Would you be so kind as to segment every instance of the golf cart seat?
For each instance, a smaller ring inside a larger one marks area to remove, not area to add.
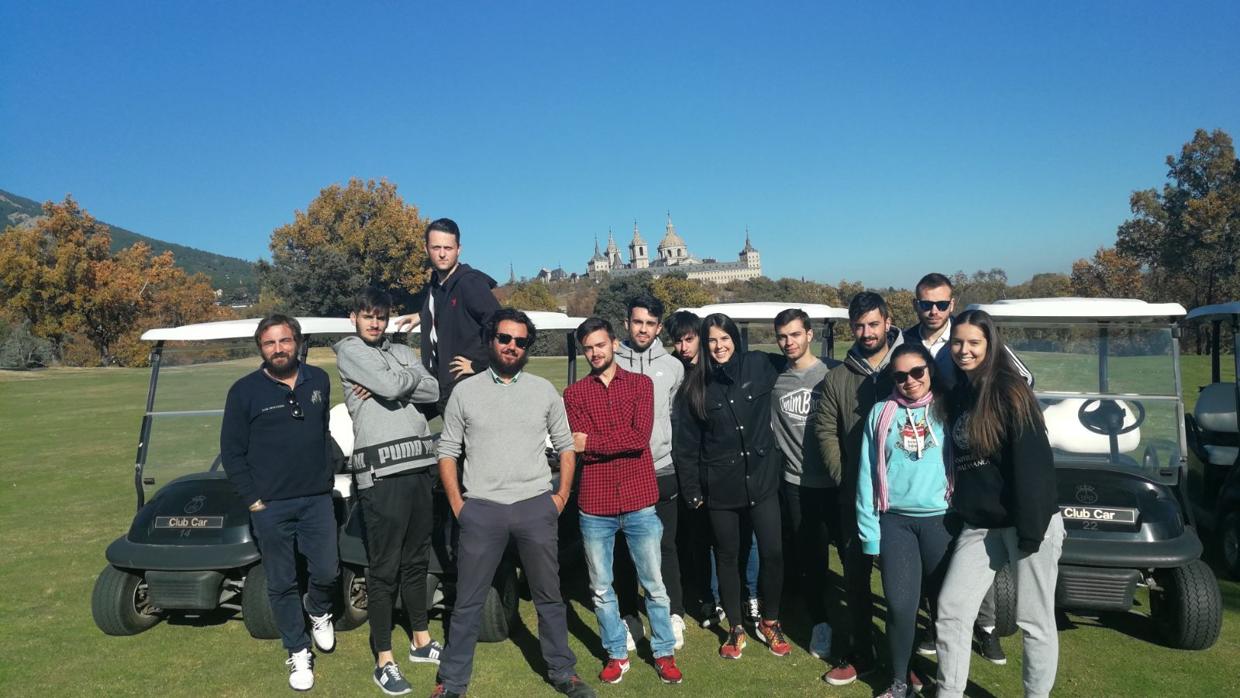
[[[1105,455],[1111,453],[1108,435],[1092,432],[1083,425],[1079,416],[1081,407],[1089,400],[1078,398],[1068,398],[1044,407],[1043,414],[1047,428],[1049,442],[1053,449],[1076,454]],[[1141,441],[1140,428],[1118,435],[1119,452],[1126,453],[1136,451]],[[1125,426],[1132,424],[1135,418],[1133,409],[1124,402],[1119,402],[1120,406],[1125,410]],[[1087,413],[1098,409],[1100,402],[1094,401]]]
[[[353,453],[354,435],[351,418],[345,404],[341,403],[332,408],[329,412],[329,433],[346,459]],[[334,491],[346,500],[350,497],[352,480],[350,475],[346,473],[335,473]]]
[[[1234,383],[1214,383],[1201,390],[1194,411],[1194,419],[1201,430],[1219,435],[1229,435],[1233,444],[1201,444],[1213,465],[1231,465],[1235,463],[1240,452],[1240,446],[1234,445],[1234,441],[1237,435],[1237,409],[1235,387]]]

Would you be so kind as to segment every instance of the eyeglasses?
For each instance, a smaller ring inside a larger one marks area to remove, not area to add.
[[[285,401],[290,410],[290,413],[293,418],[300,420],[304,418],[304,413],[294,393],[291,391],[286,394]]]
[[[926,312],[931,311],[931,308],[936,308],[942,312],[946,312],[949,308],[953,300],[945,300],[935,301],[916,299],[916,305],[919,311]]]
[[[515,336],[504,333],[497,333],[495,336],[495,341],[502,346],[513,343],[520,349],[525,349],[530,345],[531,341],[528,336]]]
[[[906,372],[904,371],[897,371],[892,373],[893,381],[898,385],[904,384],[910,377],[916,380],[920,380],[925,376],[927,369],[927,365],[923,365],[915,367]]]

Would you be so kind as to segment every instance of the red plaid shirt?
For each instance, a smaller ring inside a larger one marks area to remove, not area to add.
[[[639,510],[657,503],[658,490],[649,443],[653,425],[653,383],[647,376],[625,371],[618,366],[610,384],[605,386],[599,377],[590,375],[569,386],[563,395],[571,431],[587,435],[585,450],[580,456],[581,470],[578,497],[580,508],[585,513],[598,516],[613,516]]]

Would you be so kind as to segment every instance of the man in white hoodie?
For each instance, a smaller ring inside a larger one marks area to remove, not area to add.
[[[625,324],[629,338],[619,343],[615,351],[615,363],[627,371],[648,376],[654,382],[654,421],[650,444],[659,494],[655,511],[663,526],[661,543],[662,575],[669,596],[673,630],[676,640],[675,649],[681,649],[684,641],[684,603],[676,541],[678,520],[679,494],[678,482],[672,458],[671,421],[673,402],[684,376],[684,364],[664,349],[660,339],[664,306],[657,298],[642,295],[628,301]],[[631,560],[617,555],[616,586],[622,612],[636,617],[637,583]],[[629,621],[630,628],[635,625],[635,621]]]

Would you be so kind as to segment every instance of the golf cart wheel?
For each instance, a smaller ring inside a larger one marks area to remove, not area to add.
[[[150,605],[145,581],[142,576],[109,565],[103,569],[95,584],[92,596],[92,615],[97,626],[107,635],[118,636],[135,635],[155,625],[160,619],[156,609]]]
[[[1221,560],[1225,571],[1231,578],[1240,580],[1240,512],[1231,512],[1225,516],[1223,523],[1219,531],[1219,537],[1221,552]]]
[[[254,639],[280,639],[280,632],[267,594],[267,575],[261,562],[251,568],[245,578],[242,594],[242,617],[247,630]]]
[[[1198,650],[1207,649],[1215,643],[1220,633],[1222,620],[1222,602],[1217,580],[1208,565],[1200,560],[1194,560],[1181,567],[1155,570],[1155,579],[1159,588],[1150,590],[1151,618],[1162,637],[1172,648]]]
[[[1017,630],[1017,593],[1015,581],[1010,563],[999,569],[995,575],[993,586],[995,601],[995,632],[1001,637],[1012,636]]]
[[[509,564],[503,564],[488,591],[482,612],[479,640],[483,642],[501,642],[508,638],[512,627],[516,624],[519,604],[517,575],[515,567]]]
[[[337,616],[334,624],[337,630],[345,631],[354,629],[366,623],[368,616],[366,576],[347,566],[342,566],[341,573],[341,597],[340,612]]]

